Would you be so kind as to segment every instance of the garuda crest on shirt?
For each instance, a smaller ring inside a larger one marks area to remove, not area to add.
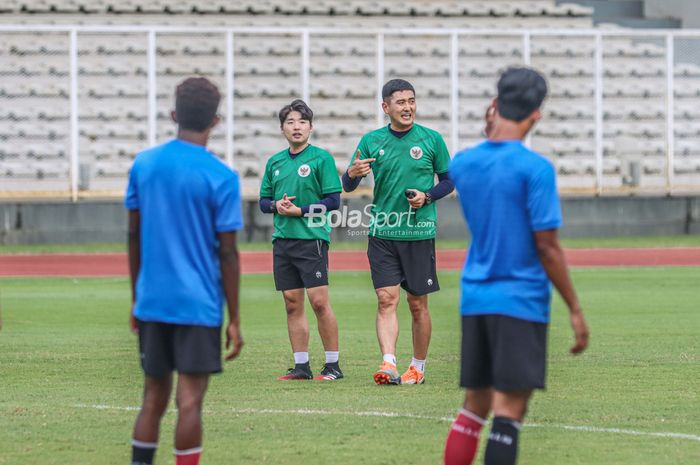
[[[302,165],[298,168],[298,175],[301,177],[307,177],[311,172],[311,171],[310,167],[306,164]]]
[[[423,156],[423,152],[420,146],[415,146],[410,149],[410,155],[413,159],[417,160],[419,159]]]

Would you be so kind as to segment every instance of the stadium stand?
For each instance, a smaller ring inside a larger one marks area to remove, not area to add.
[[[201,27],[236,26],[357,28],[371,31],[366,35],[311,34],[309,54],[310,103],[317,116],[314,142],[335,154],[339,171],[343,170],[360,136],[377,125],[377,43],[371,29],[384,27],[463,28],[591,28],[593,9],[550,1],[388,1],[352,0],[347,2],[301,0],[187,1],[159,0],[144,3],[130,0],[27,0],[0,3],[0,22],[8,24],[74,24],[121,25],[158,24]],[[3,32],[0,50],[2,64],[0,87],[0,191],[66,189],[69,165],[69,45],[66,33]],[[94,191],[122,189],[132,155],[147,144],[147,36],[143,33],[88,32],[79,34],[79,84],[80,162],[91,177],[87,186]],[[632,162],[644,167],[639,187],[655,188],[665,182],[666,50],[662,39],[606,36],[603,46],[604,146],[603,172],[606,188],[625,187]],[[533,147],[551,156],[559,171],[561,188],[575,191],[595,189],[595,130],[594,41],[586,36],[532,36],[530,44],[532,65],[544,71],[550,79],[551,95],[545,106],[545,118],[532,136]],[[266,157],[284,147],[275,115],[280,107],[301,94],[302,45],[299,34],[247,33],[234,36],[234,155],[248,193],[256,190]],[[438,130],[450,141],[450,40],[446,36],[423,34],[384,37],[384,78],[405,77],[417,87],[419,121]],[[459,36],[459,146],[474,143],[480,138],[484,108],[494,96],[496,75],[508,66],[524,62],[523,39],[517,35]],[[157,35],[157,139],[174,136],[170,113],[173,87],[187,75],[204,74],[225,89],[225,39],[221,33],[187,34],[162,33]],[[700,127],[697,123],[700,66],[679,61],[675,66],[675,172],[698,186]],[[226,150],[224,125],[215,130],[211,148],[221,155]]]

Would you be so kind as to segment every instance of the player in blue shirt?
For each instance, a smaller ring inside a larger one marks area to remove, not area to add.
[[[205,148],[211,130],[219,121],[217,110],[220,100],[219,90],[205,78],[189,78],[178,86],[176,92],[176,108],[171,117],[178,125],[177,139],[137,154],[130,173],[125,205],[129,212],[129,264],[132,287],[131,328],[138,333],[141,362],[145,375],[144,399],[133,430],[132,465],[151,465],[157,446],[160,421],[167,408],[173,382],[172,371],[178,371],[176,394],[178,414],[175,436],[175,465],[197,465],[201,454],[202,436],[201,410],[210,375],[221,371],[221,347],[222,305],[225,296],[229,317],[226,333],[227,360],[231,360],[239,354],[243,344],[239,323],[239,260],[235,233],[242,228],[239,176]]]
[[[476,147],[456,153],[448,172],[456,187],[472,240],[461,281],[462,349],[461,386],[467,389],[463,408],[454,422],[447,439],[444,458],[445,465],[472,465],[477,449],[481,427],[492,410],[494,415],[485,455],[485,465],[511,465],[516,463],[518,434],[533,389],[544,389],[545,378],[547,330],[550,307],[550,280],[568,305],[575,341],[571,353],[578,354],[588,346],[588,329],[569,275],[557,234],[561,219],[554,167],[545,157],[525,147],[522,141],[541,116],[539,109],[547,93],[546,82],[540,74],[530,68],[509,68],[499,79],[497,96],[487,113],[487,140]]]

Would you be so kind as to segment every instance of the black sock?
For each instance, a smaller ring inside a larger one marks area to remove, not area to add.
[[[132,465],[152,465],[156,449],[155,447],[142,447],[132,444]]]
[[[311,373],[310,364],[311,363],[307,362],[298,364],[300,363],[295,364],[295,369],[297,369],[302,370],[307,373]]]
[[[506,417],[494,417],[485,452],[485,465],[515,465],[517,456],[517,447],[520,424],[514,420]]]

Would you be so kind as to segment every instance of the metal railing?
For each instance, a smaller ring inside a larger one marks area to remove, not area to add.
[[[381,98],[381,88],[385,79],[386,39],[393,36],[443,37],[450,42],[446,56],[449,61],[449,112],[450,130],[447,139],[453,153],[464,143],[460,140],[460,80],[470,65],[461,63],[460,39],[477,40],[481,37],[506,37],[520,42],[522,64],[537,66],[537,56],[533,55],[533,40],[586,38],[593,42],[592,67],[589,78],[594,82],[592,117],[595,127],[593,141],[594,172],[590,175],[593,182],[591,192],[599,195],[620,190],[606,188],[604,168],[605,148],[605,119],[604,111],[606,78],[604,74],[606,41],[614,39],[629,39],[630,43],[643,43],[648,40],[662,43],[665,55],[664,114],[665,136],[665,165],[663,185],[657,186],[656,192],[667,194],[679,193],[675,169],[675,143],[674,114],[675,92],[674,69],[678,62],[675,56],[675,43],[679,40],[697,40],[700,46],[700,30],[610,30],[588,29],[565,30],[451,29],[407,29],[355,30],[332,28],[276,28],[133,26],[24,26],[0,25],[0,42],[5,34],[30,33],[49,33],[66,34],[69,39],[68,53],[69,67],[69,187],[71,198],[76,201],[79,196],[80,138],[79,95],[81,58],[78,47],[78,37],[84,34],[138,34],[146,37],[147,63],[147,143],[153,146],[157,141],[157,104],[158,80],[157,68],[159,36],[166,34],[220,34],[224,42],[225,76],[225,161],[231,165],[235,165],[234,113],[236,88],[234,58],[237,36],[251,34],[298,35],[301,64],[299,95],[307,101],[311,101],[311,46],[316,38],[327,36],[370,36],[376,39],[376,70],[375,77],[377,103]],[[690,176],[691,186],[679,186],[683,189],[700,190],[700,166],[697,173]],[[376,125],[384,124],[385,118],[381,108],[376,105]]]

